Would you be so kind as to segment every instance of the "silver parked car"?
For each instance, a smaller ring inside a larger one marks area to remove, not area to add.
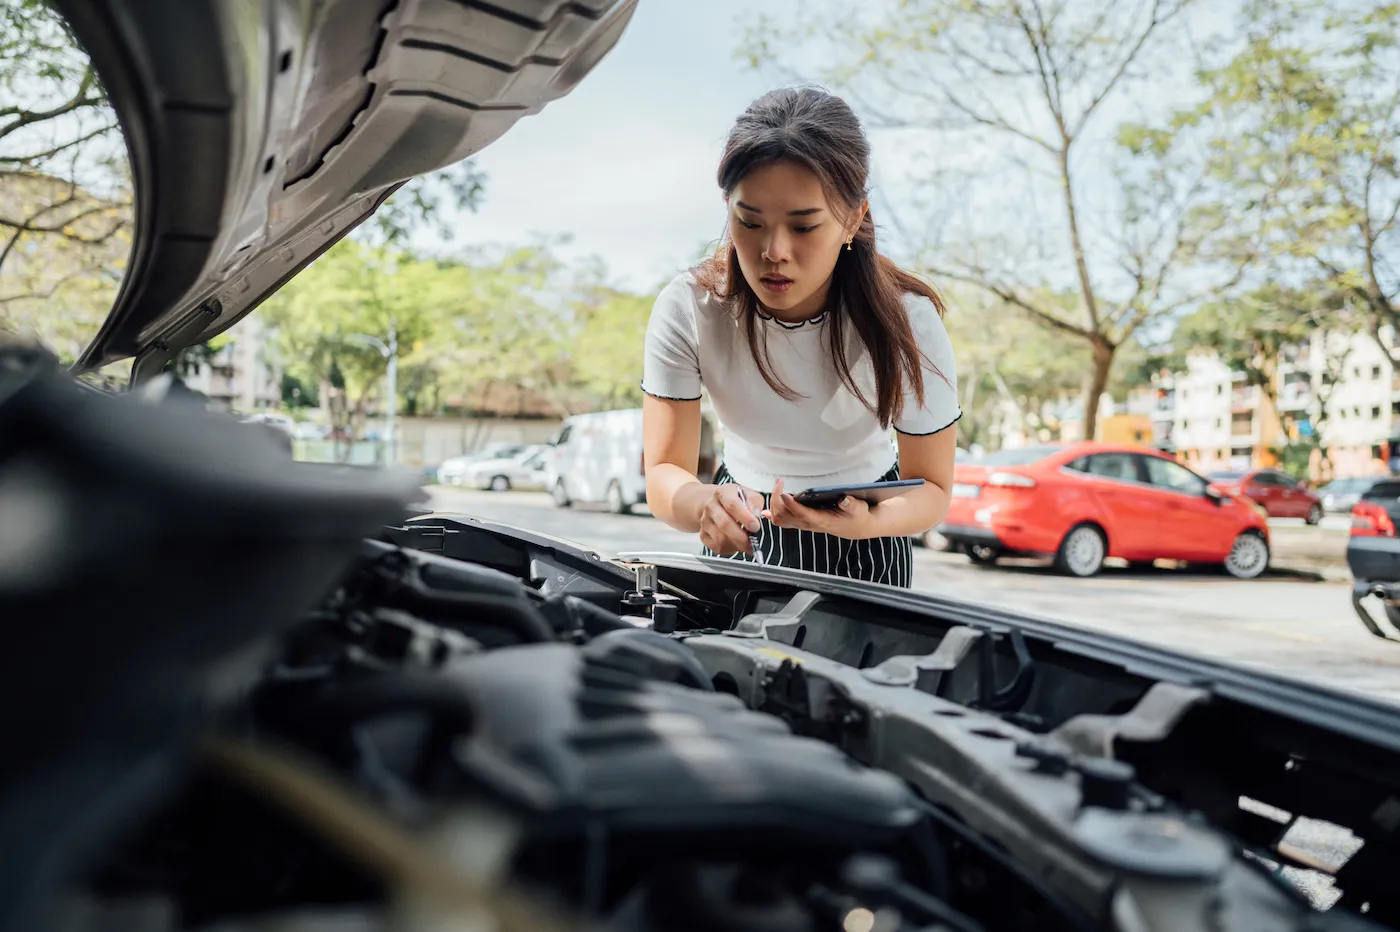
[[[1376,483],[1384,479],[1393,478],[1384,476],[1361,477],[1336,479],[1319,488],[1317,492],[1325,512],[1331,514],[1347,514]]]
[[[462,471],[458,485],[496,491],[523,490],[543,491],[549,487],[546,454],[551,448],[542,444],[528,447],[512,456],[484,459],[467,464]]]

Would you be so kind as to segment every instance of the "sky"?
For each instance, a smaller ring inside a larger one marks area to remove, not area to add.
[[[734,57],[744,23],[755,8],[750,0],[652,0],[640,3],[634,19],[611,54],[567,96],[522,121],[475,158],[488,175],[484,201],[477,212],[461,212],[455,224],[454,252],[472,244],[523,243],[536,234],[572,234],[572,245],[559,250],[566,257],[600,255],[617,284],[642,290],[654,289],[691,263],[723,230],[726,215],[714,174],[730,124],[752,100],[783,81],[752,71]],[[791,0],[778,0],[763,7],[770,14]]]
[[[571,236],[571,244],[557,250],[566,260],[595,255],[604,261],[614,284],[644,293],[654,291],[697,258],[723,231],[726,212],[714,177],[724,141],[734,120],[754,98],[788,81],[774,73],[753,70],[735,56],[747,25],[761,12],[782,20],[798,14],[803,0],[772,0],[760,6],[748,0],[644,0],[617,46],[569,95],[526,118],[474,158],[488,176],[480,209],[456,213],[451,251],[470,254],[472,245],[523,245],[536,236]],[[889,219],[888,204],[908,206],[932,191],[913,183],[933,170],[956,170],[973,177],[1005,155],[1006,143],[981,141],[941,134],[868,129],[872,147],[872,205],[883,250],[902,261],[901,244]],[[1048,206],[1058,215],[1058,189],[1041,179],[1030,182],[1042,192],[1025,194],[1025,172],[983,178],[952,189],[935,211],[916,206],[916,222],[960,230],[970,214],[972,226],[1024,232],[1045,227],[1024,221]],[[1107,166],[1081,164],[1080,191],[1086,206],[1117,215],[1113,203],[1095,204],[1113,190],[1097,191]],[[1144,99],[1131,93],[1103,107],[1106,127],[1139,108]],[[435,235],[424,231],[418,245],[426,249],[442,248]],[[1151,96],[1160,107],[1172,82],[1160,82]],[[927,244],[927,229],[910,229]],[[1013,251],[1029,248],[1024,244],[1008,244]],[[805,49],[788,49],[800,60]]]

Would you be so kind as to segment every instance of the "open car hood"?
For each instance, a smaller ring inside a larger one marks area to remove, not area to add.
[[[109,316],[74,368],[83,372],[134,356],[133,383],[157,373],[177,352],[229,328],[370,214],[405,180],[462,161],[498,138],[519,120],[569,92],[616,43],[635,10],[636,0],[296,0],[54,0],[96,67],[120,120],[128,145],[135,192],[135,231],[129,270]]]

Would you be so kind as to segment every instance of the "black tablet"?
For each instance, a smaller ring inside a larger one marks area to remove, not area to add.
[[[915,478],[864,484],[831,486],[810,488],[794,495],[797,502],[807,507],[828,509],[836,507],[846,495],[859,498],[871,504],[876,504],[925,484],[925,479]]]

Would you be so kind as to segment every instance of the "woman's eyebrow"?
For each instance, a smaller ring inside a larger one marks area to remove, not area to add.
[[[789,216],[806,216],[822,212],[824,208],[818,207],[804,208],[787,212]],[[741,209],[757,214],[764,213],[759,209],[741,201],[737,201],[736,206]]]

